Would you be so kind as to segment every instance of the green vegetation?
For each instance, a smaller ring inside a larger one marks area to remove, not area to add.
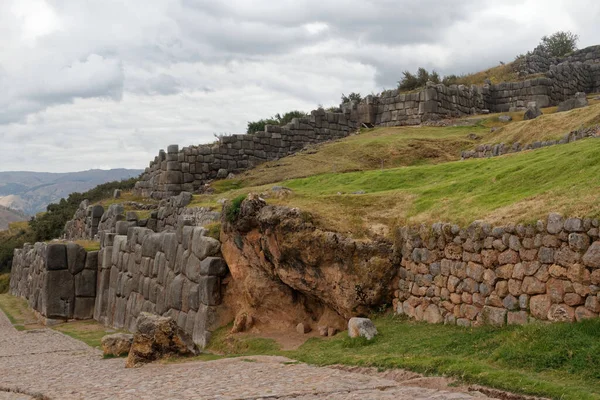
[[[84,199],[88,199],[93,203],[104,199],[111,198],[115,189],[127,190],[133,188],[137,178],[132,178],[128,180],[111,182],[99,185],[89,191],[82,193],[73,193],[69,195],[67,199],[61,199],[59,203],[55,203],[48,205],[47,212],[39,214],[28,222],[20,222],[11,224],[8,230],[4,231],[0,231],[0,272],[5,271],[10,271],[14,249],[22,247],[24,243],[30,242],[45,241],[59,237],[62,233],[65,223],[72,218],[79,205]],[[90,244],[84,244],[84,246],[91,250]]]
[[[96,321],[90,320],[84,321],[73,321],[55,326],[52,328],[67,335],[83,342],[92,347],[99,348],[101,347],[101,340],[105,335],[116,332],[112,329],[109,329]]]
[[[278,114],[270,118],[263,119],[256,121],[249,121],[247,127],[247,133],[250,134],[264,131],[266,125],[277,125],[282,126],[287,124],[292,121],[293,118],[301,118],[306,117],[309,115],[304,112],[296,110],[287,112],[282,115]]]
[[[424,68],[420,67],[415,75],[411,73],[411,72],[407,70],[402,72],[403,76],[402,78],[398,83],[398,89],[405,91],[411,91],[420,88],[424,87],[427,82],[430,81],[436,84],[443,83],[439,75],[435,70],[430,73]]]
[[[344,104],[349,103],[353,101],[357,103],[359,103],[362,101],[362,97],[360,93],[355,92],[351,92],[347,97],[346,95],[342,93],[341,99],[341,103]]]
[[[3,311],[13,325],[18,330],[35,329],[41,327],[33,312],[28,306],[27,301],[19,297],[16,297],[5,293],[0,295],[0,310]]]
[[[33,312],[28,306],[27,301],[21,298],[6,294],[0,294],[0,310],[2,310],[17,330],[37,329],[42,327],[36,318]],[[80,340],[92,347],[101,347],[101,338],[105,335],[116,331],[109,329],[95,321],[88,320],[86,321],[73,321],[51,327],[54,329],[78,340]]]
[[[549,55],[556,57],[562,57],[576,50],[577,50],[577,43],[579,39],[579,36],[569,31],[558,31],[551,35],[542,37],[540,44]]]
[[[465,328],[412,322],[388,316],[373,319],[380,334],[374,340],[350,339],[345,331],[330,339],[314,338],[310,339],[296,350],[282,352],[273,340],[256,338],[248,335],[227,335],[228,327],[215,333],[208,350],[219,354],[243,356],[271,354],[285,356],[315,365],[329,365],[338,364],[376,367],[382,369],[404,368],[428,375],[433,374],[451,376],[463,382],[483,385],[514,392],[560,399],[600,399],[600,365],[597,361],[600,357],[600,320],[590,320],[574,324],[533,324],[525,326],[513,326],[500,329],[491,327]]]
[[[9,288],[10,278],[10,274],[6,273],[7,274],[0,274],[0,294],[3,294],[8,292]]]
[[[241,206],[241,204],[246,197],[245,193],[244,195],[239,195],[232,200],[231,203],[227,207],[225,211],[227,221],[231,223],[233,223],[237,218],[240,212]]]

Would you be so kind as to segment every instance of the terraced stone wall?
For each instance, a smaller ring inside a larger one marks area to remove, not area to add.
[[[96,285],[98,258],[98,252],[87,252],[81,247],[74,243],[37,243],[33,245],[27,244],[21,249],[16,249],[14,253],[10,284],[10,294],[27,299],[29,306],[40,313],[44,318],[61,320],[74,319],[88,319],[92,317],[96,293]]]
[[[203,348],[209,340],[211,331],[218,327],[224,314],[219,312],[222,296],[223,279],[228,273],[227,265],[220,256],[220,242],[205,235],[206,231],[202,227],[186,226],[180,225],[176,232],[168,232],[156,233],[147,228],[133,227],[128,229],[127,235],[105,234],[103,246],[100,252],[100,262],[97,295],[93,318],[109,326],[135,331],[136,319],[140,312],[144,311],[173,317],[177,324],[192,336],[194,341]]]
[[[457,324],[463,326],[490,324],[501,326],[507,324],[524,324],[535,320],[546,321],[576,321],[600,316],[600,246],[599,223],[597,219],[564,218],[557,214],[551,214],[547,219],[532,226],[517,225],[494,227],[478,221],[465,230],[453,225],[440,223],[418,229],[401,228],[395,246],[397,259],[400,263],[399,275],[395,283],[394,308],[398,314],[433,323]]]
[[[172,145],[167,148],[167,152],[161,150],[158,155],[150,164],[135,186],[135,192],[145,197],[164,199],[178,194],[183,191],[192,192],[201,189],[208,180],[225,177],[230,173],[238,173],[266,161],[277,159],[294,153],[308,145],[346,137],[357,128],[356,122],[349,121],[347,113],[330,113],[323,110],[314,110],[308,118],[297,118],[285,126],[267,126],[265,131],[252,134],[239,134],[221,137],[217,143],[208,145],[191,146],[180,149],[177,145]]]
[[[96,236],[105,209],[99,205],[90,205],[88,199],[81,202],[72,219],[65,224],[64,233],[65,231],[65,239],[70,240],[80,240],[78,239],[91,240]]]

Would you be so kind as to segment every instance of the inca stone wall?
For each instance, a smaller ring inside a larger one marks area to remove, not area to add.
[[[597,45],[578,50],[565,57],[554,57],[545,52],[545,50],[540,46],[536,47],[532,52],[524,57],[520,64],[519,73],[521,76],[525,76],[534,74],[545,73],[549,71],[551,66],[566,62],[569,63],[582,63],[590,65],[596,64],[600,64],[600,45]]]
[[[96,291],[96,284],[98,260],[98,252],[87,252],[81,247],[74,243],[37,243],[33,245],[27,244],[21,249],[15,249],[10,284],[10,293],[27,299],[30,307],[39,312],[44,318],[61,320],[74,319],[90,319],[93,314]]]
[[[535,226],[516,225],[495,227],[479,222],[465,229],[449,224],[436,224],[429,228],[414,229],[404,228],[399,231],[396,247],[397,257],[400,261],[399,277],[395,284],[394,308],[398,314],[433,323],[457,324],[463,326],[490,324],[501,326],[507,324],[524,324],[535,320],[548,321],[577,321],[598,316],[600,312],[600,249],[599,224],[597,219],[564,218],[557,214],[552,214],[544,221],[538,221]]]
[[[221,303],[223,278],[229,271],[220,255],[220,242],[205,235],[206,231],[202,227],[186,226],[180,225],[176,232],[168,232],[156,233],[147,228],[135,227],[129,228],[127,235],[105,234],[103,246],[99,256],[100,264],[97,295],[94,313],[94,319],[114,328],[124,328],[135,332],[136,319],[140,312],[144,311],[173,317],[177,324],[192,336],[196,344],[204,348],[210,337],[210,332],[216,328],[222,315],[217,312]]]
[[[70,240],[84,239],[91,240],[97,235],[101,217],[104,213],[104,208],[99,205],[90,205],[88,200],[84,200],[80,204],[74,215],[73,219],[67,222],[64,229],[65,235],[65,239]]]
[[[224,178],[230,173],[238,173],[266,161],[277,159],[295,153],[307,145],[346,137],[357,128],[356,123],[349,120],[346,113],[329,113],[322,110],[317,110],[312,112],[309,118],[294,119],[291,123],[283,127],[267,126],[264,132],[258,132],[254,134],[240,134],[222,137],[217,144],[185,147],[181,149],[176,145],[168,146],[166,153],[163,149],[150,165],[135,186],[135,192],[145,197],[164,199],[178,194],[183,191],[192,192],[200,190],[209,179]]]
[[[494,144],[483,144],[479,145],[473,150],[462,151],[461,158],[465,159],[474,158],[485,158],[498,156],[506,154],[556,145],[569,143],[583,139],[590,138],[596,138],[600,136],[600,125],[595,125],[593,126],[572,131],[564,136],[560,139],[534,142],[523,146],[518,141],[510,145],[504,143]]]

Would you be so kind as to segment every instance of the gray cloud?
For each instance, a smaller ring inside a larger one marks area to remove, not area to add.
[[[593,0],[507,0],[502,2],[487,0],[346,0],[217,1],[207,0],[140,0],[93,2],[76,2],[68,0],[6,0],[0,3],[0,130],[0,170],[28,169],[56,171],[78,170],[96,167],[142,167],[169,143],[189,144],[211,142],[215,133],[243,132],[248,121],[292,109],[312,110],[317,104],[330,105],[338,103],[340,94],[355,91],[370,93],[395,86],[403,70],[415,70],[419,65],[446,74],[476,71],[512,60],[515,55],[534,48],[542,35],[564,28],[581,34],[581,47],[598,43],[600,3]]]

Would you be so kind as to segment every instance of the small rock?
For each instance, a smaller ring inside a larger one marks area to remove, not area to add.
[[[327,335],[328,337],[332,337],[336,335],[338,332],[338,330],[337,329],[333,327],[329,327],[327,331]]]
[[[318,331],[320,336],[326,337],[328,334],[328,327],[326,326],[318,326]]]
[[[348,333],[351,338],[364,337],[369,340],[373,339],[378,333],[377,329],[371,320],[367,318],[355,318],[350,319],[348,323]]]
[[[303,323],[299,323],[296,327],[297,332],[301,334],[306,334],[310,332],[311,330],[310,326],[307,324]]]
[[[104,356],[116,356],[116,357],[127,354],[129,353],[131,346],[133,342],[133,334],[117,333],[114,334],[106,335],[101,339],[101,343],[104,354]]]
[[[357,195],[361,195],[367,193],[363,190],[359,190],[359,191],[352,192],[352,194]]]
[[[538,106],[536,102],[529,102],[526,110],[524,116],[524,120],[529,120],[534,119],[542,115],[543,114],[541,110]]]
[[[577,108],[585,107],[589,104],[585,93],[580,92],[576,93],[574,98],[568,99],[562,102],[558,105],[557,112],[563,112],[571,110]]]
[[[118,199],[121,197],[121,190],[119,189],[115,189],[113,193],[113,198]]]
[[[503,115],[498,118],[500,122],[504,122],[504,123],[512,121],[514,119],[511,116],[507,115]]]
[[[227,178],[227,177],[229,173],[227,169],[224,169],[222,168],[218,170],[216,178],[219,179],[223,179]]]

